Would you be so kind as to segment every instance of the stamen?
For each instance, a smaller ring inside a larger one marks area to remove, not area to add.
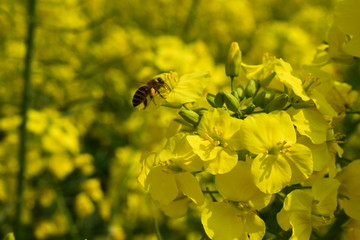
[[[221,137],[222,137],[224,133],[223,132],[223,131],[216,128],[216,126],[213,127],[213,131],[214,131],[216,136],[220,138]]]
[[[215,140],[206,133],[205,133],[203,137],[211,143],[212,145],[217,146],[221,144],[221,142],[217,140]]]

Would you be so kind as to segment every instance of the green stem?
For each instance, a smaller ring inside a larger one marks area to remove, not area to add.
[[[213,195],[213,193],[217,193],[217,191],[210,191],[208,187],[206,187],[206,191],[202,191],[205,193],[208,193],[210,196],[213,202],[219,202],[217,200]]]
[[[200,3],[200,0],[192,0],[190,9],[189,9],[186,21],[185,22],[182,34],[184,37],[186,41],[190,41],[190,33],[191,29],[194,25],[196,17]]]
[[[158,240],[162,240],[162,238],[159,226],[158,220],[155,216],[154,221],[156,232],[157,238]]]
[[[360,114],[360,111],[347,111],[344,113],[349,114]]]
[[[65,199],[63,193],[55,180],[56,179],[52,179],[52,184],[56,192],[58,197],[56,199],[57,204],[61,210],[64,214],[67,220],[67,222],[69,226],[69,230],[71,238],[71,239],[76,240],[77,240],[81,239],[79,233],[77,229],[71,213],[68,207],[67,207]]]
[[[19,129],[19,153],[18,157],[19,169],[17,176],[17,196],[15,213],[14,224],[14,230],[16,239],[24,239],[21,234],[23,233],[21,223],[21,219],[23,207],[23,202],[25,186],[26,158],[26,127],[28,119],[27,113],[29,108],[30,103],[31,85],[31,66],[33,53],[34,37],[35,24],[36,12],[36,0],[29,0],[28,5],[28,20],[26,46],[26,54],[24,59],[23,84],[22,100],[21,111],[22,122]]]
[[[231,83],[231,94],[235,96],[236,96],[235,93],[234,77],[235,76],[232,76],[230,77]]]
[[[181,105],[187,110],[192,110],[185,104]]]
[[[292,104],[290,104],[283,109],[285,111],[289,109],[291,106],[292,108]]]

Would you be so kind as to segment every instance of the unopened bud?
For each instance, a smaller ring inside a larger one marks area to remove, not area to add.
[[[230,48],[228,54],[226,65],[225,64],[226,75],[230,77],[237,77],[240,71],[242,59],[242,55],[238,44],[237,42],[232,42],[230,46]]]
[[[208,109],[206,108],[199,108],[192,110],[194,111],[200,116],[202,116],[204,112],[208,111]]]
[[[243,86],[240,85],[240,86],[236,88],[236,91],[239,99],[242,100],[243,99],[245,95]]]
[[[274,99],[275,95],[274,91],[266,91],[265,94],[263,101],[263,104],[260,106],[263,108]]]
[[[311,101],[303,101],[300,97],[296,96],[292,99],[291,103],[293,108],[294,107],[295,109],[299,109],[313,107],[316,105]]]
[[[228,109],[232,111],[237,113],[238,112],[239,112],[240,105],[239,101],[236,97],[229,93],[224,92],[223,95],[224,93],[224,100],[226,105]]]
[[[249,81],[245,88],[245,95],[246,97],[250,97],[254,96],[255,92],[256,94],[257,89],[257,85],[256,81],[252,80],[249,80]]]
[[[278,110],[284,109],[285,106],[289,99],[288,95],[286,94],[282,94],[272,100],[271,102],[266,105],[264,109],[265,111],[265,112],[269,113],[273,111]]]
[[[257,106],[262,108],[266,108],[264,107],[273,100],[275,96],[273,91],[264,91],[257,95],[256,96],[253,100],[253,103]]]
[[[249,114],[253,113],[253,112],[256,107],[252,102],[245,110],[244,112],[247,114]]]
[[[206,98],[208,102],[212,107],[216,108],[215,99],[215,95],[213,94],[208,93]]]
[[[219,108],[221,108],[223,105],[225,101],[224,96],[224,92],[221,91],[217,93],[215,97],[215,106]]]
[[[263,104],[265,95],[265,92],[262,92],[258,94],[253,98],[253,101],[252,101],[254,105],[259,107]]]
[[[200,116],[194,111],[185,109],[179,111],[179,115],[185,120],[190,123],[194,125],[196,125],[198,124],[200,120]]]
[[[276,74],[276,72],[272,72],[272,73],[262,80],[260,81],[260,85],[263,87],[265,87],[269,85],[275,76]]]

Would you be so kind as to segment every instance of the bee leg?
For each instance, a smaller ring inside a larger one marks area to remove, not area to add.
[[[154,103],[156,106],[156,103],[153,96],[150,96],[151,99]]]
[[[164,100],[165,98],[165,97],[161,95],[161,94],[158,90],[157,92]]]
[[[143,103],[144,103],[144,110],[147,106],[147,100],[146,97]]]

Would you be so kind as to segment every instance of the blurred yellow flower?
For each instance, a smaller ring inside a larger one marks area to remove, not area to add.
[[[88,179],[81,184],[81,187],[84,192],[87,193],[88,196],[92,198],[91,199],[95,201],[99,201],[103,199],[104,195],[104,194],[101,188],[101,183],[99,179],[95,178],[90,178],[92,179]]]
[[[343,0],[338,3],[335,10],[335,19],[334,23],[342,32],[346,34],[350,37],[348,41],[343,44],[345,44],[344,49],[349,55],[360,57],[360,2],[357,0]]]
[[[87,217],[91,215],[95,212],[95,205],[87,194],[83,192],[81,192],[75,197],[74,208],[75,213],[81,218],[83,218]]]
[[[48,167],[53,174],[59,179],[61,180],[63,179],[74,170],[74,163],[72,159],[70,159],[70,157],[64,154],[56,154],[58,155],[53,155],[48,158]]]
[[[341,194],[339,201],[340,205],[344,210],[346,214],[352,218],[357,219],[355,220],[360,221],[360,207],[359,203],[360,199],[360,191],[359,193],[360,185],[360,176],[359,172],[360,166],[360,160],[353,161],[345,167],[337,174],[336,179],[340,181],[341,184],[339,188],[339,194]]]

